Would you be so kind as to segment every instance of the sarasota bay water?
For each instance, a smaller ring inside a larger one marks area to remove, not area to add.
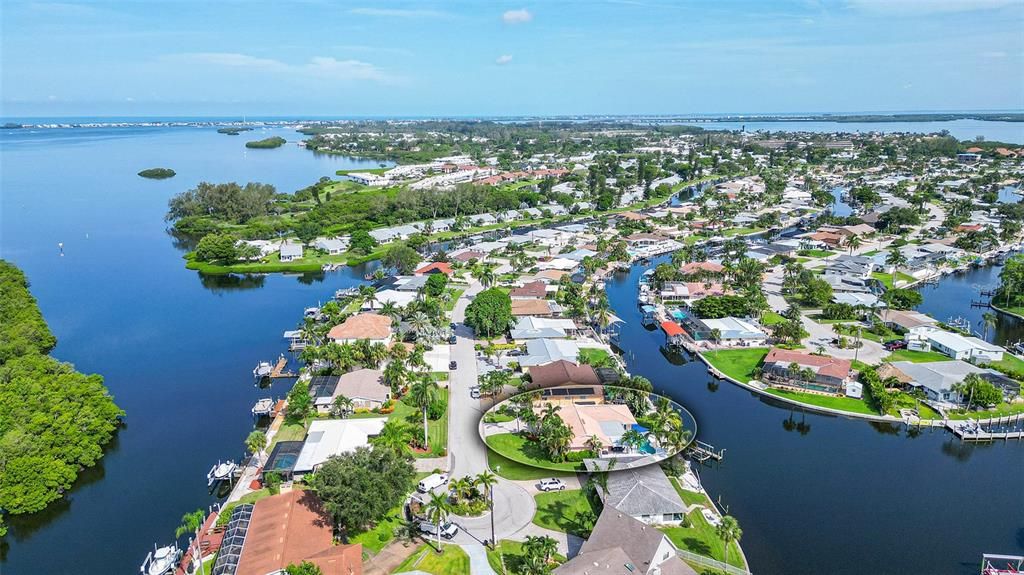
[[[22,267],[59,342],[54,354],[82,371],[100,373],[127,415],[127,423],[98,467],[87,471],[66,499],[35,515],[10,519],[11,531],[0,549],[0,573],[16,575],[43,573],[133,573],[151,545],[168,543],[182,514],[216,501],[206,490],[205,473],[219,459],[239,457],[252,422],[249,411],[256,398],[283,395],[287,388],[255,389],[249,372],[257,361],[275,358],[285,347],[281,332],[294,326],[306,306],[326,301],[336,289],[359,284],[366,269],[347,269],[337,273],[239,278],[204,277],[183,267],[183,247],[166,233],[166,199],[202,181],[261,181],[291,192],[339,169],[377,166],[377,162],[314,154],[295,145],[299,134],[283,128],[227,137],[208,127],[0,130],[0,256]],[[623,335],[630,369],[653,380],[656,389],[684,404],[697,418],[702,439],[726,450],[725,463],[701,472],[708,489],[742,522],[744,546],[755,573],[973,573],[981,552],[1024,553],[1024,497],[1019,476],[1024,468],[1024,443],[964,446],[938,430],[911,437],[901,428],[802,413],[768,403],[730,384],[715,381],[701,364],[662,352],[663,334],[644,330],[635,307],[637,269],[609,283],[608,292],[617,314],[627,320]],[[272,135],[283,135],[290,143],[276,150],[246,150],[243,142]],[[141,179],[135,173],[148,167],[171,167],[179,175],[163,182]],[[936,301],[956,302],[962,295],[935,293]],[[967,279],[969,285],[993,282],[988,276]],[[954,311],[936,311],[941,320]],[[926,309],[934,294],[926,290]]]

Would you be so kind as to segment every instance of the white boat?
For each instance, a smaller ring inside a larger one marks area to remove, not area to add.
[[[219,462],[211,468],[207,475],[208,482],[208,486],[212,486],[216,482],[227,480],[231,480],[237,465],[232,461],[226,462]]]
[[[140,572],[145,575],[164,575],[174,571],[182,554],[176,545],[171,545],[158,548],[154,544],[154,551],[147,554],[146,558],[140,568]]]
[[[261,379],[267,377],[273,372],[273,366],[270,362],[262,361],[261,360],[253,371],[254,378]]]

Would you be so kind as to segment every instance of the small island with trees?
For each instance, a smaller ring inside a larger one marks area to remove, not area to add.
[[[253,129],[249,127],[224,127],[218,129],[216,133],[235,136],[239,135],[243,132],[250,131]]]
[[[167,168],[148,168],[137,173],[141,177],[151,179],[165,179],[173,177],[177,174],[173,169]]]
[[[285,139],[278,136],[267,138],[260,140],[250,141],[246,143],[246,148],[261,149],[271,149],[280,147],[286,143]]]

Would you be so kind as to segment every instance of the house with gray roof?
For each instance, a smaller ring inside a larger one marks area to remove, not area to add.
[[[651,525],[676,525],[681,522],[686,512],[687,508],[676,490],[659,465],[649,465],[634,469],[615,471],[608,474],[606,488],[600,491],[605,505],[609,505],[635,519]]]
[[[698,575],[676,554],[676,548],[664,533],[606,504],[590,536],[584,543],[577,556],[553,570],[552,575]]]

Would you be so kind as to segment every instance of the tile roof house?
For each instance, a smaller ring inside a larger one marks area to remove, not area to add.
[[[720,264],[708,261],[704,261],[700,262],[692,262],[684,264],[681,268],[681,271],[685,276],[703,274],[720,274],[724,273],[725,268]]]
[[[541,280],[536,280],[515,288],[510,291],[509,295],[513,300],[520,299],[543,299],[546,295],[547,284]]]
[[[391,325],[393,321],[390,317],[374,313],[362,313],[348,318],[342,323],[331,328],[328,334],[328,338],[338,343],[352,343],[362,339],[366,339],[374,342],[379,341],[386,344],[390,342],[392,335]]]
[[[281,572],[290,564],[298,564],[305,560],[316,564],[325,575],[362,575],[362,544],[334,545],[333,521],[313,492],[302,490],[294,490],[290,492],[268,497],[254,504],[234,575],[264,575]]]
[[[677,556],[675,547],[663,532],[649,526],[610,506],[606,506],[594,527],[590,536],[584,543],[578,555],[552,571],[552,575],[697,575],[695,571]]]
[[[686,513],[687,507],[674,487],[659,465],[649,465],[633,469],[614,471],[608,474],[606,488],[600,491],[604,504],[647,524],[659,525],[666,524],[673,525],[678,524]]]
[[[340,377],[331,400],[339,396],[344,396],[353,401],[353,407],[371,409],[380,407],[391,398],[391,388],[385,384],[382,371],[373,369],[359,369],[345,374]]]
[[[827,356],[814,355],[800,351],[772,348],[764,358],[763,373],[787,380],[787,385],[838,394],[842,391],[850,375],[851,361]],[[789,371],[789,366],[794,363],[802,369],[811,369],[815,374],[813,381],[807,382],[801,380]]]
[[[583,385],[600,385],[601,381],[593,368],[589,365],[577,364],[567,360],[558,360],[547,364],[533,366],[528,369],[531,381],[528,387],[532,389],[578,384]]]
[[[511,309],[512,315],[516,317],[529,316],[550,317],[555,314],[549,302],[542,299],[513,299],[511,303]]]
[[[449,263],[443,262],[432,262],[414,271],[414,275],[424,275],[428,274],[441,273],[447,276],[452,276],[453,271]]]

